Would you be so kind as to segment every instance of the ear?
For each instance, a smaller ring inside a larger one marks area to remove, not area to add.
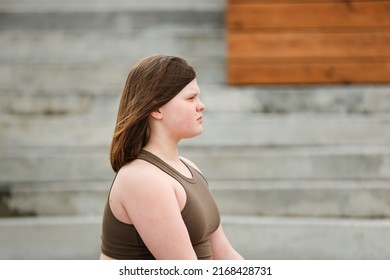
[[[157,120],[161,120],[162,118],[162,114],[159,109],[155,111],[153,111],[150,115],[151,117]]]

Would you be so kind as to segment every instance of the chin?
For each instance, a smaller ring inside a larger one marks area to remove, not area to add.
[[[189,134],[183,138],[193,138],[202,134],[203,130],[203,129],[196,132]]]
[[[195,136],[197,136],[203,133],[203,127],[202,130],[201,128]]]

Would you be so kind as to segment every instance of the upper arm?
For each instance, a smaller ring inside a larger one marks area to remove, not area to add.
[[[146,177],[141,174],[137,174],[136,178],[128,178],[132,180],[124,192],[124,198],[122,203],[129,217],[146,245],[156,259],[196,259],[196,255],[193,249],[187,229],[182,218],[179,204],[173,187],[170,182],[159,176],[151,176],[149,172]]]
[[[234,249],[226,236],[224,232],[221,224],[220,224],[217,230],[212,234],[211,239],[211,243],[212,249],[213,259],[228,260],[230,259],[235,260],[243,259],[241,255]]]

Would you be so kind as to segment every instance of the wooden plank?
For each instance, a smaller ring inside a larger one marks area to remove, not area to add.
[[[298,57],[319,57],[323,58],[334,57],[372,57],[376,58],[383,57],[390,57],[390,28],[388,32],[354,33],[290,33],[292,32],[276,33],[246,32],[230,32],[227,37],[228,49],[228,57],[233,59],[246,58],[258,58],[271,59],[276,58],[280,59]]]
[[[240,63],[234,64],[228,61],[228,80],[230,84],[235,85],[266,84],[338,84],[361,83],[390,83],[390,60],[381,62],[346,62],[336,63],[331,61],[327,63],[326,62],[316,63],[286,63],[288,64],[278,63],[251,64]]]
[[[314,3],[303,2],[285,3],[265,3],[238,5],[228,5],[226,19],[228,29],[241,29],[272,28],[337,28],[390,27],[390,1],[371,1],[363,2],[349,1],[327,2],[316,2]]]
[[[364,2],[385,2],[389,0],[227,0],[227,4],[230,5],[237,5],[258,4],[273,4],[278,3],[276,4],[286,3],[290,4],[309,3],[343,3],[347,2],[351,3]]]

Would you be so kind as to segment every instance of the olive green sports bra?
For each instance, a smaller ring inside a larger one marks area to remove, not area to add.
[[[147,161],[156,166],[179,182],[183,187],[186,193],[186,203],[181,213],[189,234],[193,247],[198,259],[212,259],[210,239],[211,234],[217,229],[220,223],[220,215],[216,204],[209,189],[208,183],[202,175],[195,169],[183,161],[192,174],[192,178],[186,177],[156,156],[149,152],[142,150],[137,158]],[[109,205],[109,198],[107,200],[103,216],[101,242],[101,252],[110,257],[116,259],[155,259],[142,240],[134,225],[125,223],[117,219],[113,214]]]

